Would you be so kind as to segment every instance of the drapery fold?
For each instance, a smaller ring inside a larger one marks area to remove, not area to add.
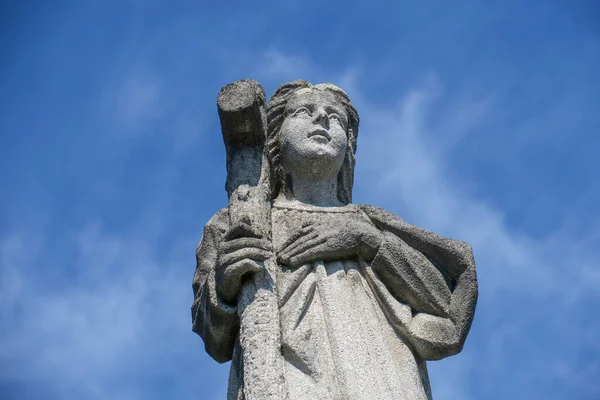
[[[342,211],[353,213],[354,217],[367,219],[383,232],[383,242],[371,264],[359,259],[309,263],[294,269],[282,265],[276,281],[282,333],[282,356],[285,361],[285,379],[295,383],[288,386],[288,399],[352,399],[361,400],[385,398],[431,399],[425,360],[438,359],[454,354],[461,350],[473,317],[477,293],[477,286],[472,251],[467,244],[440,236],[407,223],[391,213],[374,207],[349,205]],[[216,293],[215,268],[219,244],[228,225],[227,210],[220,210],[207,224],[197,252],[197,266],[193,281],[194,301],[192,308],[193,329],[203,338],[207,352],[217,361],[226,362],[234,356],[239,320],[235,306],[222,301]],[[279,221],[327,218],[327,208],[312,211],[287,209],[281,210],[273,207],[274,234],[282,241],[292,228],[278,228]],[[241,381],[239,365],[232,365],[229,398],[241,399]],[[235,356],[233,362],[238,364],[244,361]]]

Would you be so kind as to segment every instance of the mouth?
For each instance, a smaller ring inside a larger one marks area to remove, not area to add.
[[[325,137],[329,142],[331,139],[331,137],[327,131],[323,129],[316,129],[308,134],[308,137],[318,136]]]

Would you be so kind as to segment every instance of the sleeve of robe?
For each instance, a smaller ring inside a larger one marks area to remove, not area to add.
[[[215,269],[218,253],[218,246],[228,225],[227,210],[223,209],[214,215],[205,227],[202,239],[196,250],[196,257],[197,263],[192,285],[194,294],[194,300],[192,306],[192,330],[203,338],[207,353],[218,362],[223,363],[231,360],[236,336],[239,329],[239,319],[236,307],[224,303],[216,293]]]
[[[467,243],[446,238],[405,222],[395,215],[380,208],[369,206],[360,206],[370,219],[384,234],[384,239],[375,258],[367,270],[368,278],[377,298],[391,323],[411,345],[417,354],[424,360],[437,360],[457,353],[461,351],[472,322],[478,294],[478,288],[472,248]]]

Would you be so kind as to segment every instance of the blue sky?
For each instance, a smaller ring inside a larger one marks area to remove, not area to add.
[[[409,1],[381,2],[216,2],[102,1],[6,2],[2,6],[0,90],[0,392],[2,399],[224,399],[229,365],[219,365],[205,354],[201,340],[190,329],[191,280],[195,265],[194,250],[211,215],[226,204],[224,153],[215,102],[219,88],[244,76],[260,80],[269,96],[279,84],[298,78],[338,84],[350,94],[361,116],[354,201],[385,207],[408,221],[474,245],[481,294],[471,334],[461,355],[429,365],[435,400],[528,399],[600,399],[600,268],[600,157],[600,5],[593,1],[468,1],[460,2]]]

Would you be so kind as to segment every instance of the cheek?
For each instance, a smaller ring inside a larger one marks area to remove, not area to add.
[[[307,130],[305,124],[302,120],[296,119],[291,119],[285,121],[282,126],[281,131],[281,137],[282,143],[286,144],[292,144],[298,142],[301,138],[301,133]]]
[[[329,132],[332,138],[332,143],[336,149],[338,149],[344,155],[347,147],[347,135],[345,130],[341,127],[335,126],[330,129]]]
[[[293,159],[297,158],[301,152],[302,144],[302,140],[300,133],[302,130],[302,124],[297,121],[292,120],[288,120],[282,125],[281,132],[281,149],[283,158],[286,159],[292,158]]]
[[[286,135],[290,135],[297,136],[304,132],[305,134],[310,128],[310,120],[302,118],[289,118],[284,121],[282,128],[282,132]]]

